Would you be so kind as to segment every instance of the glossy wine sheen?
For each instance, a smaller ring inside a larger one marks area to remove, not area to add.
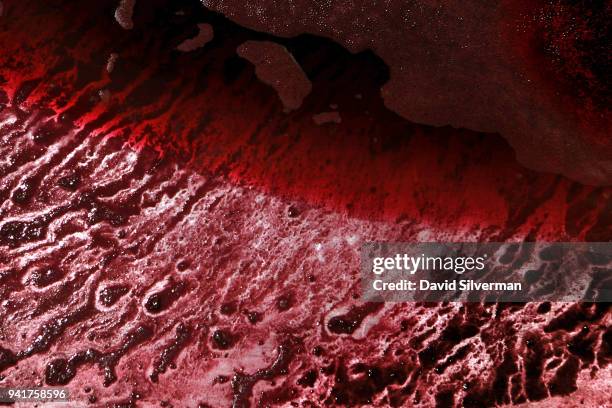
[[[612,189],[583,186],[560,176],[529,171],[515,161],[513,150],[497,135],[414,124],[387,110],[378,91],[390,76],[383,62],[371,52],[352,54],[327,38],[308,36],[286,39],[245,29],[193,2],[137,2],[127,31],[114,18],[117,2],[3,1],[0,36],[0,386],[57,385],[70,387],[74,407],[364,406],[478,407],[517,403],[547,406],[606,405],[611,378],[611,316],[608,304],[365,304],[359,301],[359,248],[368,240],[414,241],[510,240],[609,241],[612,235]],[[260,82],[251,63],[237,56],[236,49],[247,41],[273,41],[287,48],[313,85],[299,108],[287,114],[274,88]],[[189,53],[175,48],[196,35],[204,22],[213,26],[213,40]],[[343,119],[317,125],[312,116],[336,110]]]

